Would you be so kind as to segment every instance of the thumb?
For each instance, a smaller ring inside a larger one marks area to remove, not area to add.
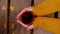
[[[28,27],[27,26],[27,30],[33,29],[33,25],[32,25]]]

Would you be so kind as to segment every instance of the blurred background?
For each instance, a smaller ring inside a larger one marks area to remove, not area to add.
[[[54,34],[51,32],[47,31],[40,28],[33,29],[32,33],[31,30],[28,30],[22,26],[18,23],[17,24],[16,17],[20,12],[20,11],[26,7],[30,6],[31,4],[31,0],[10,0],[10,6],[9,17],[7,17],[8,10],[7,12],[8,8],[7,10],[8,6],[7,8],[8,4],[7,6],[8,2],[8,0],[0,0],[0,34],[7,34],[7,32],[10,34]],[[40,0],[34,0],[34,5],[36,5],[40,3],[42,1]],[[44,16],[49,17],[53,17],[54,19],[55,15],[55,12],[54,14],[46,15]],[[60,13],[59,11],[57,16],[58,16],[59,19],[60,17]],[[9,18],[9,23],[10,24],[8,24],[7,20],[8,22],[7,18]],[[9,25],[9,31],[9,33],[7,28],[8,28],[7,26]]]

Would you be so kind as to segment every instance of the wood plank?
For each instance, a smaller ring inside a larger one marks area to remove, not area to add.
[[[30,6],[31,2],[30,1],[32,0],[11,0],[11,4],[10,5],[15,7],[15,8],[12,12],[10,9],[10,33],[14,33],[13,32],[16,34],[30,34],[30,31],[27,31],[26,28],[25,28],[16,21],[16,17],[21,11],[22,10],[26,7]],[[12,22],[13,20],[15,25],[13,30],[12,31],[11,27]]]
[[[4,10],[3,11],[2,7],[6,7],[7,8],[7,0],[0,0],[0,34],[7,34],[7,27],[4,27],[4,22],[5,23],[6,23],[5,25],[7,25],[7,13],[7,9]]]

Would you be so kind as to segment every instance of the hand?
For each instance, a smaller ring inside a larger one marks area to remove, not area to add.
[[[31,26],[27,27],[27,30],[33,29],[33,25],[29,25]]]

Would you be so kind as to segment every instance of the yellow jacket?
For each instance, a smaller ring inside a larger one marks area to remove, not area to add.
[[[41,16],[50,14],[56,12],[58,12],[60,9],[60,0],[44,0],[44,1],[37,5],[32,7],[33,11],[34,14],[38,16],[40,16],[40,17],[36,17],[33,23],[34,28],[38,27],[43,29],[47,30],[56,34],[60,34],[60,19],[53,18],[43,17],[42,18]]]
[[[60,10],[60,0],[44,0],[44,1],[37,5],[32,7],[33,9],[33,13],[38,16],[41,16],[49,14],[56,12]]]
[[[39,17],[35,18],[35,19],[33,23],[33,27],[36,28],[41,28],[49,31],[56,34],[60,34],[60,19],[53,18],[43,17]]]

